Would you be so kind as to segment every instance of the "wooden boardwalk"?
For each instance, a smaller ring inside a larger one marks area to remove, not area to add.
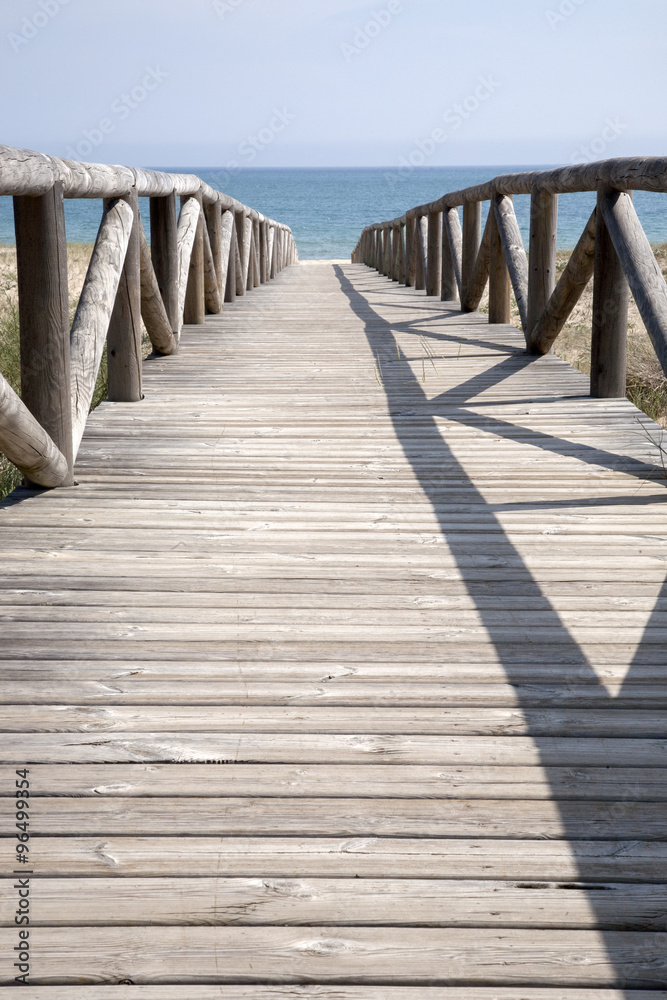
[[[90,418],[76,468],[79,486],[35,495],[0,510],[3,806],[2,995],[37,1000],[290,1000],[616,1000],[625,988],[635,1000],[665,1000],[667,981],[667,495],[651,422],[625,400],[591,400],[587,379],[554,356],[528,357],[521,333],[398,286],[363,266],[314,262],[294,267],[184,335],[179,355],[147,361],[143,403],[102,405]],[[30,872],[30,984],[14,987],[18,880]],[[27,767],[31,784],[29,866],[15,861],[14,772]]]

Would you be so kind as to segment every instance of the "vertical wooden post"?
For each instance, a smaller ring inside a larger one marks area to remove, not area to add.
[[[399,255],[398,272],[398,280],[399,284],[405,285],[407,278],[406,250],[407,234],[407,227],[400,223],[398,229],[398,251]]]
[[[405,285],[408,287],[414,287],[416,274],[416,262],[417,220],[409,216],[406,222],[406,276]]]
[[[150,202],[150,227],[151,257],[158,285],[172,331],[176,335],[178,335],[179,322],[178,311],[178,290],[179,286],[177,232],[178,223],[177,214],[177,195],[173,193],[163,197],[151,197]]]
[[[132,194],[122,200],[129,202],[134,214],[134,222],[107,335],[108,400],[114,402],[135,402],[142,399],[142,337],[141,314],[140,244],[139,227],[138,198],[135,188]]]
[[[427,296],[439,296],[441,292],[442,246],[442,212],[431,212],[428,216],[428,238],[426,288]]]
[[[260,273],[261,243],[261,235],[259,219],[253,219],[253,258],[252,263],[253,267],[252,274],[252,287],[254,288],[259,286],[261,282]]]
[[[425,290],[426,286],[426,266],[428,250],[427,245],[427,235],[425,231],[427,225],[427,221],[425,217],[421,216],[416,219],[415,240],[416,259],[415,266],[415,281],[414,286],[416,290]]]
[[[490,224],[489,273],[489,324],[506,324],[510,322],[511,316],[511,288],[509,271],[506,262],[499,230],[492,201],[490,208],[491,220]]]
[[[245,241],[246,237],[245,218],[245,214],[243,211],[235,213],[235,226],[239,256],[238,265],[236,271],[237,280],[236,291],[237,296],[241,296],[245,295],[245,275],[244,271],[246,256]]]
[[[73,485],[72,435],[67,264],[67,251],[62,183],[58,182],[47,194],[39,197],[14,197],[14,207],[19,303],[21,390],[23,402],[52,439],[68,461],[68,474],[61,486]]]
[[[392,234],[392,227],[388,225],[384,228],[384,246],[383,269],[383,273],[388,279],[391,275]]]
[[[269,248],[268,243],[268,222],[265,220],[260,223],[261,236],[260,245],[260,282],[264,283],[268,282],[270,274]]]
[[[531,198],[529,256],[528,309],[527,336],[531,334],[544,310],[556,284],[556,260],[558,209],[558,196],[545,193],[534,189]]]
[[[450,244],[444,213],[458,210],[445,208],[443,212],[442,223],[441,248],[442,258],[441,287],[440,296],[442,301],[456,301],[459,295],[453,256]]]
[[[462,303],[465,300],[465,290],[472,276],[481,242],[481,230],[482,208],[481,202],[465,202],[463,206],[462,245],[462,284],[463,288]],[[464,308],[462,304],[462,311],[469,311]]]
[[[391,274],[392,280],[397,282],[399,280],[401,241],[401,227],[399,223],[393,227],[392,240],[392,269]]]
[[[203,235],[204,215],[202,210],[199,217],[190,263],[184,310],[183,323],[187,324],[202,325],[205,321],[204,251],[204,239]],[[195,195],[201,206],[203,202],[202,195],[199,193]],[[188,199],[182,198],[182,202]]]
[[[226,284],[224,302],[233,304],[236,300],[237,276],[237,259],[238,251],[236,225],[234,220],[232,227],[228,266]]]
[[[598,192],[594,270],[593,320],[591,352],[591,396],[599,398],[613,398],[624,397],[626,393],[627,342],[627,329],[629,294],[628,282],[606,226],[601,207],[601,200],[608,191],[601,188]]]
[[[225,291],[222,285],[223,266],[222,253],[222,210],[219,202],[207,203],[204,207],[205,221],[207,228],[215,269],[217,282],[221,298]]]

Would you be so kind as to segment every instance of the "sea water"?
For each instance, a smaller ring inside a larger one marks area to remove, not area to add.
[[[169,167],[169,171],[196,173],[213,187],[226,193],[266,215],[292,227],[301,259],[348,259],[364,226],[398,217],[411,207],[432,201],[446,193],[484,182],[499,174],[543,168],[520,165],[483,167],[377,168],[287,168],[228,170],[224,169]],[[572,248],[578,240],[595,205],[595,193],[561,195],[559,202],[558,246],[562,249]],[[66,220],[68,241],[91,243],[95,239],[101,215],[101,203],[96,200],[77,199],[66,201]],[[651,243],[667,243],[667,195],[637,191],[634,196],[636,209]],[[0,243],[13,243],[14,237],[11,198],[0,198]],[[528,243],[529,196],[516,196],[515,201],[516,212],[526,247]],[[148,199],[141,199],[141,209],[147,234],[149,233]]]

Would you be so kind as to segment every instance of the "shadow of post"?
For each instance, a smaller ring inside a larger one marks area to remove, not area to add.
[[[411,323],[392,325],[373,308],[368,298],[354,286],[339,265],[333,267],[355,314],[363,321],[369,347],[382,368],[382,380],[396,436],[433,510],[466,589],[473,601],[509,683],[520,692],[525,689],[526,666],[532,662],[551,666],[555,681],[564,675],[596,689],[595,708],[613,708],[615,700],[607,691],[581,647],[569,632],[503,527],[496,512],[472,481],[435,424],[436,414],[463,423],[474,421],[464,402],[490,383],[488,372],[429,401],[393,335],[394,331],[407,332]],[[546,723],[544,710],[536,711],[528,704],[521,708],[555,801],[578,874],[576,881],[565,883],[585,890],[616,974],[616,983],[601,982],[601,986],[631,989],[654,989],[667,987],[667,933],[667,912],[657,912],[643,934],[627,934],[635,928],[609,924],[609,895],[620,882],[656,882],[650,842],[642,825],[642,808],[630,792],[620,793],[621,801],[604,803],[592,823],[588,801],[562,799],[562,780],[556,780],[555,768],[623,766],[626,747],[635,746],[631,766],[656,766],[663,762],[653,756],[664,751],[664,730],[637,741],[601,737],[578,729],[574,736],[564,724]],[[525,597],[538,612],[543,641],[526,641],[509,610],[501,620],[487,598],[504,595],[510,585],[512,594]],[[475,510],[477,532],[453,531],[444,523],[441,507],[454,487],[458,502],[466,502]],[[667,658],[653,639],[650,620],[626,678],[626,685],[633,682],[633,670],[660,666]],[[615,469],[620,457],[582,445],[577,448],[577,458]],[[535,359],[512,351],[512,364],[502,360],[492,374],[497,383]],[[545,433],[530,431],[532,445],[562,455],[567,443]],[[493,552],[485,560],[470,541],[479,532],[492,532]],[[650,465],[626,458],[622,470],[645,478]],[[484,427],[506,436],[518,428],[495,419]],[[667,599],[666,581],[653,614],[663,613]],[[447,470],[447,481],[432,472],[437,465]],[[410,426],[409,415],[418,419],[419,435]],[[386,282],[370,271],[379,290]],[[570,986],[581,985],[574,972]],[[497,352],[499,344],[487,344]]]

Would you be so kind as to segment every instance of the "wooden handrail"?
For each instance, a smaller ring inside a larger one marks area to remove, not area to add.
[[[463,312],[477,310],[489,281],[489,323],[510,321],[510,283],[516,300],[528,350],[539,355],[549,351],[592,276],[594,280],[594,295],[591,376],[591,395],[614,398],[625,394],[628,290],[629,285],[663,370],[667,375],[667,285],[632,204],[631,191],[640,190],[667,193],[667,157],[621,158],[548,170],[501,175],[484,183],[444,195],[435,201],[409,209],[403,216],[365,228],[352,255],[352,263],[363,263],[384,273],[376,248],[405,230],[406,254],[405,283],[451,302],[458,294]],[[599,201],[558,283],[556,279],[556,232],[559,195],[596,190]],[[530,256],[526,255],[512,202],[513,195],[531,195]],[[491,202],[483,237],[481,237],[481,210],[483,201]],[[427,273],[424,282],[419,271],[422,260]],[[441,235],[441,254],[432,243]],[[420,227],[428,218],[428,238]],[[463,206],[462,224],[457,212]]]
[[[271,279],[299,258],[290,228],[212,188],[196,175],[71,161],[5,145],[0,148],[0,195],[14,196],[21,337],[21,400],[0,375],[0,450],[35,484],[47,487],[73,484],[72,469],[87,419],[106,340],[108,345],[109,400],[133,402],[141,399],[141,315],[156,353],[166,355],[176,352],[183,323],[203,323],[206,313],[221,313],[223,304]],[[64,198],[103,198],[104,213],[72,327],[69,332],[64,205]],[[150,250],[138,212],[138,197],[150,197]],[[182,209],[177,216],[177,197]]]

